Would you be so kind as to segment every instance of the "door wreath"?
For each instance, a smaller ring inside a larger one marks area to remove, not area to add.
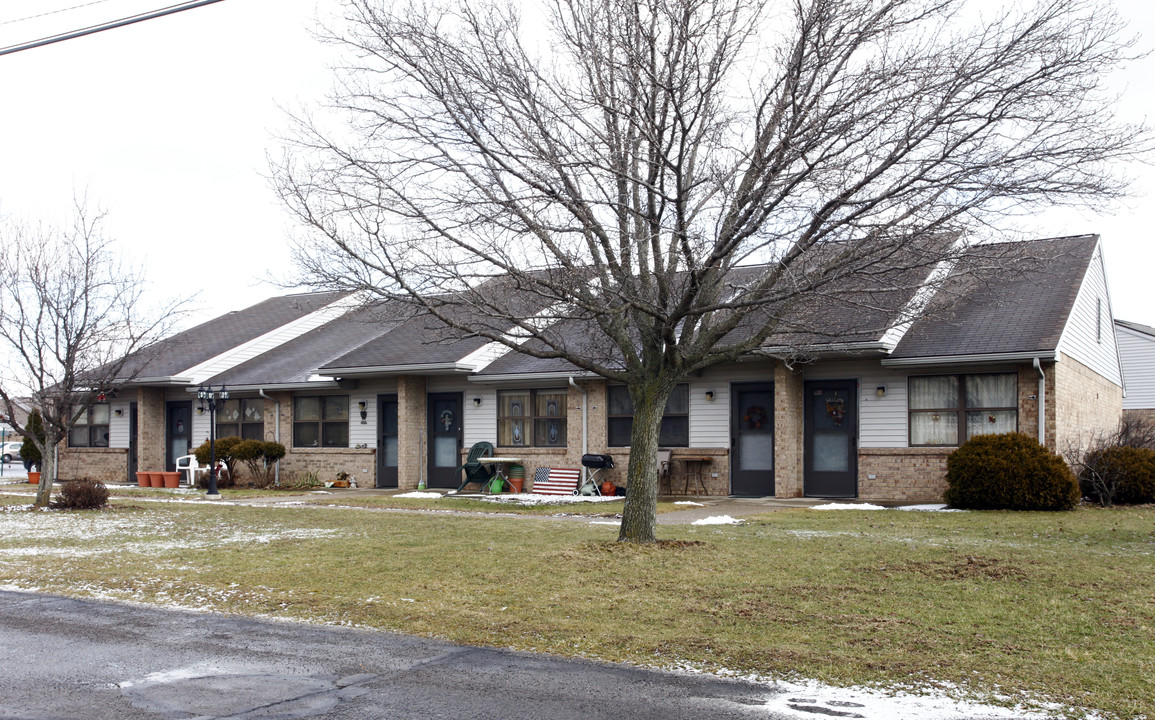
[[[760,429],[765,426],[768,419],[766,410],[761,406],[749,406],[744,416],[743,421],[748,429]]]

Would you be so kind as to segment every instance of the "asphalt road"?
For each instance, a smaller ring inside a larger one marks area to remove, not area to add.
[[[234,718],[495,718],[619,719],[626,718],[774,718],[763,704],[774,691],[764,685],[468,647],[390,633],[276,622],[23,593],[0,592],[0,718],[38,720]]]

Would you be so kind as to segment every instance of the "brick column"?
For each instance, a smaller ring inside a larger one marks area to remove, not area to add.
[[[138,458],[138,470],[143,471],[161,471],[165,469],[165,390],[161,388],[140,387],[137,394],[138,430],[137,446]]]
[[[775,496],[782,498],[803,496],[803,425],[804,421],[803,404],[803,380],[801,372],[789,369],[781,363],[776,363],[774,369],[774,408]]]
[[[398,484],[400,490],[413,490],[417,488],[419,479],[426,471],[426,439],[427,420],[426,381],[424,377],[414,376],[400,376],[397,383],[398,405]]]

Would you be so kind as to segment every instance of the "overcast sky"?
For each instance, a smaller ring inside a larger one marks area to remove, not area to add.
[[[293,225],[268,186],[266,153],[276,152],[276,134],[286,126],[284,110],[318,103],[331,85],[332,50],[315,43],[309,32],[318,16],[317,0],[227,0],[204,7],[70,41],[0,57],[0,214],[34,218],[64,218],[73,194],[83,192],[110,212],[108,229],[135,259],[148,265],[152,298],[200,293],[192,320],[200,321],[229,310],[242,308],[283,290],[262,281],[267,274],[286,275],[290,269],[285,240]],[[1131,170],[1139,196],[1111,212],[1095,216],[1057,210],[1041,214],[1027,230],[1038,236],[1099,233],[1104,239],[1114,316],[1155,326],[1155,251],[1149,238],[1155,225],[1155,169],[1137,164]],[[0,3],[0,47],[173,4],[174,0],[5,0]],[[1112,81],[1122,94],[1121,113],[1130,120],[1144,120],[1155,92],[1155,58],[1147,57]],[[1145,0],[1120,0],[1116,5],[1148,47],[1155,47],[1155,8]],[[338,6],[336,0],[319,3],[323,15]]]

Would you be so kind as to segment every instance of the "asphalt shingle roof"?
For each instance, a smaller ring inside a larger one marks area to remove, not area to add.
[[[210,379],[209,384],[223,383],[234,386],[270,386],[306,383],[317,368],[373,340],[386,334],[400,325],[406,318],[401,315],[402,308],[385,304],[375,306],[354,310],[332,321],[310,331],[272,350],[234,367]]]
[[[319,292],[274,297],[242,310],[231,312],[165,339],[131,356],[125,364],[121,377],[157,378],[175,376],[187,369],[328,305],[347,294],[340,292]]]
[[[1056,349],[1098,242],[1098,235],[1080,236],[976,247],[971,255],[961,261],[931,305],[930,312],[913,324],[890,356],[895,358],[936,357],[1052,351]],[[974,273],[976,267],[986,268],[994,259],[1001,267]]]

